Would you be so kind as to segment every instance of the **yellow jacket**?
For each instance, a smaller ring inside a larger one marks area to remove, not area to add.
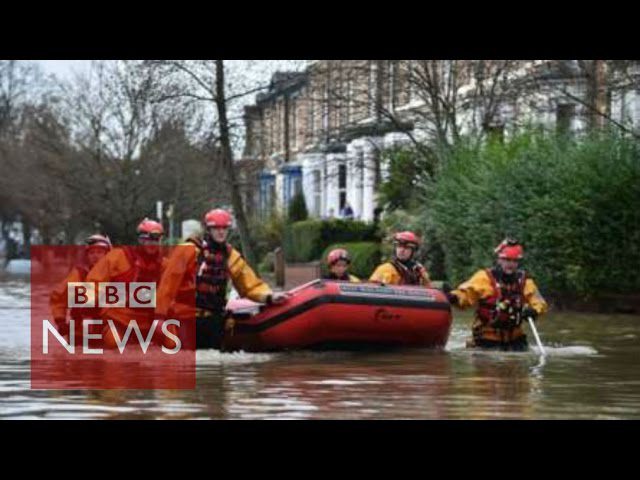
[[[485,269],[476,272],[471,278],[460,285],[457,289],[452,291],[458,299],[458,305],[461,309],[476,306],[481,299],[486,299],[495,295],[496,293],[491,280]],[[526,278],[523,293],[525,304],[531,307],[541,316],[548,311],[548,305],[540,293],[534,281],[530,278]],[[501,341],[503,338],[500,331],[493,328],[489,325],[484,325],[477,315],[472,328],[478,331],[481,337],[488,340]],[[517,327],[510,332],[510,341],[524,335],[521,325]]]
[[[468,280],[460,285],[457,289],[452,292],[457,296],[459,301],[458,305],[462,309],[477,305],[478,301],[492,296],[496,293],[485,269],[478,271]],[[524,291],[524,297],[526,304],[530,306],[540,315],[545,313],[548,309],[548,305],[540,293],[533,279],[527,278],[525,282]]]
[[[200,248],[191,242],[185,242],[173,251],[166,264],[157,294],[156,312],[161,315],[167,315],[174,302],[181,292],[190,291],[195,295],[196,263]],[[265,302],[268,296],[272,294],[271,288],[261,279],[254,272],[240,253],[233,247],[228,260],[228,267],[232,284],[241,297],[245,297],[257,302]]]
[[[350,283],[360,283],[361,281],[359,278],[354,275],[350,274],[346,274],[348,275],[348,280],[340,280],[336,278],[332,278],[329,276],[323,277],[323,279],[333,281],[347,281]]]
[[[386,262],[377,267],[369,279],[370,282],[382,283],[392,285],[403,285],[403,278],[394,265],[390,262]],[[425,269],[422,275],[420,282],[421,286],[431,287],[431,282],[428,274]]]

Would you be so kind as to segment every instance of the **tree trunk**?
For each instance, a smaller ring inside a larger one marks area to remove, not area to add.
[[[606,65],[605,61],[601,60],[594,60],[587,63],[587,102],[589,110],[589,126],[592,130],[602,128],[605,124],[605,117],[608,113],[608,103]]]
[[[23,235],[23,258],[30,258],[31,240],[31,232],[32,234],[31,224],[27,221],[23,219],[22,225],[23,229],[22,231]]]
[[[230,139],[230,135],[227,114],[225,92],[224,64],[223,60],[215,60],[216,74],[216,90],[215,99],[219,120],[219,133],[222,151],[222,161],[230,183],[231,189],[231,199],[242,245],[243,254],[251,265],[255,263],[253,248],[253,243],[251,238],[240,192],[239,185],[237,181]]]

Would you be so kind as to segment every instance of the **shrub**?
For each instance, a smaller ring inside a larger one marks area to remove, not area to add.
[[[602,292],[628,293],[640,290],[640,246],[640,146],[638,141],[605,132],[579,140],[563,138],[538,132],[524,132],[503,143],[493,142],[477,147],[468,142],[458,144],[442,165],[435,180],[423,182],[424,206],[419,213],[423,224],[433,226],[427,235],[441,244],[445,255],[447,275],[454,283],[465,279],[477,269],[493,262],[493,248],[508,234],[525,243],[525,267],[533,273],[543,291],[563,292],[587,296]]]
[[[304,194],[300,191],[294,195],[289,204],[288,219],[289,222],[297,222],[307,220],[308,216],[308,211],[306,205]]]
[[[308,220],[289,224],[285,229],[283,241],[286,262],[307,262],[320,259],[327,246],[334,243],[345,242],[379,241],[375,224],[358,221],[334,219],[330,220]]]

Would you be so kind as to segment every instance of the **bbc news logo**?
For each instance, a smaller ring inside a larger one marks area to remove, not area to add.
[[[181,304],[173,303],[170,315],[155,315],[158,304],[158,292],[162,281],[160,268],[153,276],[146,271],[144,280],[96,282],[88,281],[67,281],[76,265],[85,258],[84,247],[32,246],[31,300],[31,388],[42,389],[195,389],[195,289],[188,281],[181,285]],[[163,247],[158,254],[166,262],[182,246]],[[144,247],[127,247],[127,258],[144,258]],[[63,311],[64,326],[59,323]],[[188,265],[190,271],[195,271],[194,266]]]
[[[67,282],[67,305],[69,309],[78,308],[139,308],[156,309],[156,282],[99,282],[96,289],[96,284],[92,282]],[[119,352],[123,354],[133,333],[143,353],[147,353],[161,321],[155,319],[151,322],[151,326],[145,336],[136,319],[130,319],[122,338],[114,321],[107,318],[108,330],[114,338]],[[49,336],[52,335],[71,355],[76,353],[76,320],[69,319],[69,338],[68,343],[54,325],[48,320],[43,320],[43,354],[49,354]],[[102,340],[102,334],[89,333],[92,326],[103,326],[103,320],[86,318],[81,321],[82,353],[96,355],[103,354],[104,348],[90,348],[90,340]],[[160,329],[162,334],[173,342],[174,347],[170,349],[161,344],[161,352],[168,354],[177,354],[183,346],[179,337],[168,328],[171,326],[180,327],[180,321],[176,319],[169,319],[162,322]]]
[[[156,309],[156,282],[67,282],[67,309],[103,309],[116,308],[139,309]],[[95,325],[102,326],[104,321],[96,318],[84,318],[80,321],[72,318],[69,321],[69,342],[65,340],[56,327],[47,318],[43,322],[43,354],[49,354],[49,334],[52,334],[69,353],[75,353],[76,322],[81,322],[81,331],[83,352],[89,354],[103,354],[103,348],[89,348],[89,340],[101,339],[102,335],[89,333],[90,327]],[[119,351],[123,352],[133,331],[143,352],[146,354],[160,320],[153,320],[145,338],[137,319],[130,319],[123,337],[121,338],[114,320],[106,318],[106,322],[115,340]],[[168,326],[173,325],[180,328],[180,322],[174,318],[163,322],[162,327],[162,333],[172,339],[176,345],[174,349],[162,348],[163,353],[176,354],[181,348],[181,340],[168,330]]]
[[[121,282],[99,282],[97,290],[94,282],[68,282],[67,287],[68,308],[122,308],[126,307],[135,308],[156,308],[156,282],[133,282],[129,283]]]

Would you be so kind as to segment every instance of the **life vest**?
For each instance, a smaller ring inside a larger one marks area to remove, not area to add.
[[[219,313],[223,311],[226,304],[228,283],[230,279],[230,275],[228,264],[232,249],[231,245],[225,242],[222,246],[207,237],[198,244],[194,241],[193,243],[198,247],[198,255],[196,265],[196,308],[206,310],[215,313]]]
[[[520,324],[520,317],[522,308],[525,302],[524,295],[524,289],[526,281],[526,272],[520,269],[515,273],[513,281],[508,283],[501,282],[502,276],[492,269],[485,269],[486,273],[491,283],[494,293],[489,297],[480,300],[476,311],[476,315],[483,325],[489,325],[497,329],[505,329],[509,330],[514,328]]]
[[[420,263],[410,260],[407,262],[402,262],[394,257],[391,262],[394,267],[400,275],[402,285],[420,285],[422,277],[426,270]]]

